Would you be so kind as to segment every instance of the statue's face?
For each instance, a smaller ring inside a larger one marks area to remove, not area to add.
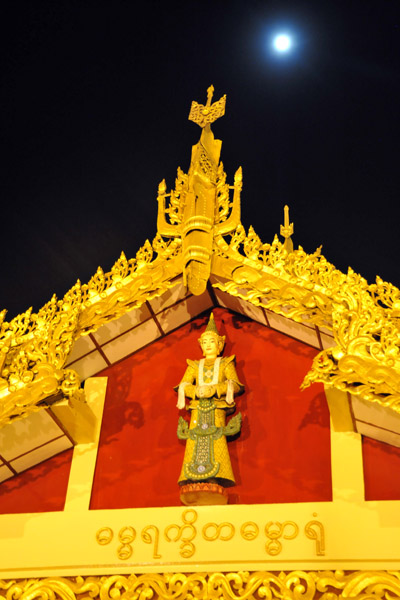
[[[204,357],[207,358],[216,358],[219,354],[222,349],[221,344],[218,339],[218,336],[211,332],[207,332],[202,335],[200,339],[200,343]]]

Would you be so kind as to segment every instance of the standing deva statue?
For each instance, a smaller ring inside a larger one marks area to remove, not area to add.
[[[228,502],[228,496],[225,488],[235,485],[235,481],[228,451],[226,438],[239,433],[241,426],[241,413],[236,414],[226,425],[226,416],[235,412],[234,396],[243,393],[245,387],[239,382],[235,367],[235,356],[221,357],[226,337],[219,335],[212,312],[207,327],[199,340],[204,357],[200,360],[187,360],[188,366],[178,388],[178,409],[186,408],[191,412],[190,426],[183,417],[179,418],[177,438],[187,440],[182,470],[178,482],[181,487],[180,498],[185,505],[224,504]],[[186,405],[185,397],[190,400]]]

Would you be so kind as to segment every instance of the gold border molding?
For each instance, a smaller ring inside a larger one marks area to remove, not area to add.
[[[357,571],[353,572],[335,571],[298,571],[288,572],[270,572],[266,571],[250,572],[210,573],[194,573],[188,574],[178,573],[164,574],[120,575],[97,577],[51,578],[16,580],[0,580],[0,598],[7,600],[79,600],[89,598],[103,600],[116,600],[123,598],[130,600],[143,600],[153,598],[164,600],[208,600],[213,599],[236,600],[248,600],[256,598],[295,600],[311,600],[315,599],[328,600],[351,598],[365,599],[392,598],[400,598],[400,571]]]

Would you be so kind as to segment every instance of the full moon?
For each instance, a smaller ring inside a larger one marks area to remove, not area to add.
[[[290,49],[291,45],[291,38],[286,34],[280,34],[274,37],[273,43],[274,49],[279,52],[286,52]]]

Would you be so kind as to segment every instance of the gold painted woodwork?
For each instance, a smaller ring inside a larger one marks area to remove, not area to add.
[[[81,336],[97,330],[102,324],[119,317],[129,310],[140,307],[145,301],[157,296],[173,286],[170,280],[181,272],[178,253],[179,241],[164,241],[158,234],[151,245],[148,240],[133,259],[127,260],[123,252],[108,274],[99,268],[87,285],[79,281],[58,301],[55,295],[37,314],[30,309],[7,323],[4,319],[6,310],[0,313],[0,355],[2,362],[2,369],[0,373],[0,427],[15,419],[23,418],[55,401],[62,403],[66,399],[72,409],[82,413],[82,419],[93,424],[84,404],[85,400],[78,374],[72,369],[65,369],[64,365],[75,341]],[[77,443],[90,435],[89,430],[78,433]],[[59,408],[60,415],[67,412]],[[68,414],[66,425],[68,429]]]
[[[147,598],[158,598],[162,600],[250,600],[256,598],[295,600],[339,600],[347,598],[369,599],[396,598],[400,597],[400,571],[394,571],[307,571],[298,570],[286,572],[274,572],[264,571],[250,572],[244,571],[224,573],[157,573],[104,576],[66,578],[62,577],[15,580],[0,580],[0,598],[7,600],[40,600],[47,598],[54,600],[81,600],[89,598],[96,600],[117,600],[122,597],[128,600],[143,600]]]
[[[214,285],[223,291],[300,323],[322,327],[332,332],[336,345],[319,353],[314,360],[310,372],[306,375],[302,387],[317,381],[360,396],[365,400],[372,401],[400,413],[400,330],[399,319],[400,291],[392,285],[377,278],[376,283],[369,286],[365,279],[349,268],[345,275],[326,260],[319,249],[312,254],[307,254],[301,246],[289,254],[276,236],[272,244],[263,244],[251,226],[247,235],[241,224],[228,242],[221,238],[218,242],[219,256],[215,258],[213,274],[225,278],[225,281]]]
[[[303,387],[318,381],[400,413],[400,290],[379,278],[372,285],[351,269],[345,274],[328,262],[319,249],[309,255],[300,247],[292,251],[293,225],[286,210],[282,233],[285,239],[284,245],[275,237],[272,243],[263,243],[251,226],[247,234],[240,221],[240,195],[242,187],[242,170],[237,170],[233,186],[228,185],[220,157],[221,142],[214,139],[209,125],[224,114],[226,97],[211,105],[212,91],[209,87],[207,105],[193,103],[189,118],[202,128],[201,140],[193,147],[190,167],[187,175],[179,168],[174,189],[168,195],[165,180],[158,187],[158,206],[157,235],[151,243],[147,240],[134,259],[127,259],[123,252],[108,274],[100,268],[87,284],[76,283],[60,301],[54,296],[37,314],[29,310],[7,323],[4,310],[0,314],[0,427],[16,418],[21,418],[53,401],[74,399],[76,405],[84,401],[78,376],[72,369],[63,368],[74,342],[81,336],[95,331],[102,325],[160,295],[173,286],[172,279],[183,273],[191,292],[201,294],[211,274],[220,279],[214,286],[230,294],[297,322],[328,329],[334,334],[335,346],[319,353],[304,380]]]
[[[215,139],[209,125],[225,113],[225,96],[211,106],[211,100],[214,88],[211,86],[208,90],[207,105],[203,105],[193,102],[189,118],[202,128],[200,140],[192,149],[191,164],[187,175],[179,169],[175,190],[168,194],[171,203],[166,207],[166,185],[164,180],[160,183],[158,191],[158,231],[162,236],[182,239],[183,276],[185,284],[193,294],[200,295],[205,291],[211,270],[214,237],[218,235],[229,233],[237,227],[240,221],[240,193],[242,185],[241,169],[236,171],[232,204],[229,198],[229,186],[226,182],[226,175],[223,169],[223,164],[219,160],[222,142]]]

